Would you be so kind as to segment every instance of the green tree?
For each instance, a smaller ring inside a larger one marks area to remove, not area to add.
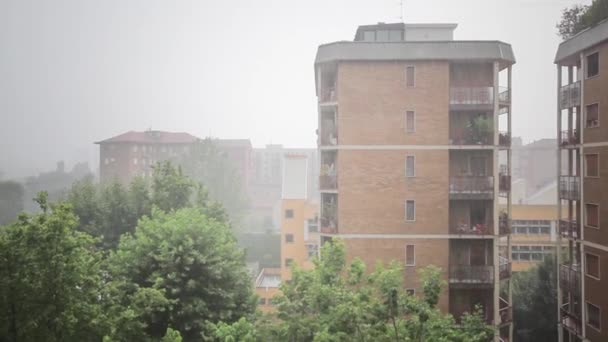
[[[160,162],[155,165],[152,180],[152,204],[164,211],[169,211],[175,209],[183,208],[189,205],[194,188],[194,182],[188,177],[183,174],[181,167],[175,167],[168,161]]]
[[[88,234],[76,231],[77,219],[68,204],[48,205],[46,193],[41,193],[36,199],[42,213],[30,216],[22,214],[16,222],[0,230],[0,336],[6,337],[7,341],[99,341],[105,322],[101,311],[100,298],[102,284],[101,255],[94,247],[96,241]]]
[[[557,292],[556,263],[554,257],[548,257],[536,266],[524,272],[518,272],[514,274],[512,282],[513,286],[513,302],[518,304],[514,307],[514,333],[517,341],[536,341],[540,342],[545,341],[557,341],[557,336],[556,323],[558,320],[556,312],[557,302]]]
[[[22,184],[12,181],[0,181],[0,225],[7,224],[15,219],[19,213],[23,211],[24,207],[24,188]]]
[[[196,143],[191,149],[189,154],[180,161],[180,165],[183,165],[185,173],[197,182],[205,185],[210,197],[221,204],[225,209],[231,220],[234,225],[238,226],[240,225],[249,206],[249,201],[242,178],[238,171],[225,154],[220,150],[215,142],[210,138],[206,138]]]
[[[461,319],[462,325],[457,325],[452,316],[441,313],[436,307],[441,289],[445,285],[441,278],[441,269],[434,267],[425,268],[421,273],[423,292],[420,297],[409,295],[404,290],[402,266],[395,262],[387,267],[379,263],[373,272],[368,275],[364,263],[356,258],[349,266],[345,262],[344,244],[338,241],[323,245],[321,259],[316,261],[313,271],[294,268],[292,281],[281,285],[282,295],[275,299],[277,306],[276,317],[251,323],[240,321],[231,325],[217,325],[214,335],[217,341],[225,342],[238,340],[244,336],[255,341],[331,342],[344,341],[426,341],[485,342],[491,340],[494,332],[492,327],[486,325],[479,313],[467,314]]]
[[[138,341],[142,339],[129,339],[141,327],[147,336],[158,339],[166,333],[168,326],[177,329],[185,341],[199,341],[208,331],[209,323],[223,322],[233,322],[254,310],[256,303],[253,295],[251,281],[245,267],[243,252],[238,249],[230,229],[225,223],[205,216],[201,208],[185,208],[166,213],[157,209],[153,210],[151,217],[142,217],[133,236],[123,235],[117,250],[110,256],[108,264],[112,279],[110,286],[115,292],[111,297],[119,300],[111,311],[116,313],[112,315],[120,318],[123,326],[113,331],[114,339]]]
[[[608,18],[608,0],[594,0],[591,5],[588,6],[577,4],[563,10],[561,20],[557,23],[558,35],[565,40],[586,29],[596,25],[607,18]]]

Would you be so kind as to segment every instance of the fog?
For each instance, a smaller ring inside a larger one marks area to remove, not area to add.
[[[97,168],[97,146],[92,143],[129,130],[155,129],[173,131],[186,131],[199,137],[250,138],[256,147],[273,142],[295,147],[315,147],[317,118],[313,65],[318,44],[339,40],[352,40],[357,25],[400,21],[399,0],[214,1],[106,0],[0,0],[0,168],[8,178],[25,176],[53,168],[57,160],[65,160],[69,166],[79,161],[89,161],[93,169]],[[517,60],[513,77],[513,135],[523,137],[524,142],[555,136],[555,69],[553,58],[559,41],[555,27],[563,7],[583,1],[549,0],[441,0],[407,1],[403,3],[404,22],[458,22],[455,40],[500,40],[512,44]]]

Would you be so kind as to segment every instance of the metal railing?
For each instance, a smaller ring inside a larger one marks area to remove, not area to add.
[[[488,221],[484,223],[467,223],[451,224],[452,230],[451,228],[451,233],[455,234],[466,235],[487,235],[492,234],[492,224]]]
[[[580,136],[576,128],[571,130],[565,130],[561,132],[560,142],[560,146],[564,147],[569,146],[574,146],[580,144]]]
[[[501,213],[499,216],[499,234],[502,235],[506,235],[511,233],[509,225],[510,221],[506,212],[505,213]]]
[[[567,109],[576,106],[580,106],[580,81],[579,81],[560,87],[560,109]]]
[[[511,277],[512,271],[512,265],[510,261],[506,258],[501,256],[499,256],[499,277],[501,280],[504,279]]]
[[[493,87],[454,87],[450,89],[450,105],[486,105],[494,103],[494,94]]]
[[[561,322],[563,326],[578,336],[582,336],[582,326],[581,321],[580,314],[574,313],[569,303],[567,303],[562,305],[560,309],[561,315]]]
[[[508,132],[499,132],[499,146],[506,147],[512,146],[511,145],[511,134]]]
[[[509,302],[501,297],[499,297],[499,310],[500,324],[507,324],[512,322],[513,320],[513,309]]]
[[[561,199],[572,200],[580,200],[580,176],[560,176],[559,190]]]
[[[499,103],[505,105],[506,105],[510,104],[511,100],[511,92],[509,88],[507,87],[499,87]]]
[[[494,266],[490,265],[483,265],[479,266],[469,265],[449,265],[449,279],[450,283],[484,284],[492,284],[494,280]]]
[[[502,192],[509,192],[511,189],[511,176],[508,174],[501,173],[500,175],[499,173],[499,191]]]
[[[579,239],[581,235],[580,234],[580,225],[576,220],[572,220],[562,219],[563,220],[559,220],[559,222],[560,232],[563,237],[575,239]]]
[[[580,279],[581,277],[580,272],[580,268],[578,264],[561,264],[559,274],[560,287],[576,294],[580,294]]]
[[[489,132],[482,134],[475,135],[468,129],[464,127],[460,128],[460,127],[455,129],[450,135],[450,145],[493,145],[493,132]]]
[[[337,188],[337,175],[333,174],[334,175],[320,175],[319,178],[319,182],[320,190],[336,190]]]
[[[450,178],[450,194],[467,195],[477,195],[481,194],[486,195],[492,195],[494,190],[494,178],[491,176],[454,176]]]

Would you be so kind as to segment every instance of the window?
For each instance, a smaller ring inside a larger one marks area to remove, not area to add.
[[[406,111],[406,132],[411,133],[415,132],[415,112],[413,111]]]
[[[316,233],[319,231],[318,220],[314,219],[308,219],[307,222],[308,232],[311,233]]]
[[[415,245],[407,245],[406,248],[406,260],[405,265],[408,266],[414,266],[415,264]]]
[[[599,73],[599,52],[598,52],[591,54],[586,57],[587,65],[587,78],[593,77],[598,75]]]
[[[293,263],[293,259],[291,258],[286,258],[284,263],[285,267],[291,267]]]
[[[410,289],[406,289],[406,294],[410,296],[414,296],[415,294],[415,289],[409,288]]]
[[[585,157],[585,176],[590,177],[599,177],[599,155],[597,154],[586,154]]]
[[[293,218],[294,214],[293,209],[286,209],[285,212],[285,218]]]
[[[585,253],[585,270],[586,274],[592,277],[599,279],[600,277],[600,263],[599,256],[593,254]]]
[[[406,83],[407,87],[415,87],[415,67],[413,66],[407,66],[406,69]]]
[[[588,325],[598,330],[601,330],[601,311],[599,307],[588,302],[586,303],[587,313],[587,325]]]
[[[318,256],[318,245],[316,244],[306,244],[307,256],[308,260],[310,260]]]
[[[389,31],[387,30],[380,30],[376,32],[376,41],[385,42],[389,40]]]
[[[266,298],[259,298],[259,305],[266,305]]]
[[[586,115],[586,126],[584,127],[589,128],[599,127],[599,106],[596,102],[595,104],[587,105],[585,109]]]
[[[413,200],[408,200],[406,201],[405,210],[405,220],[408,221],[414,221],[415,219],[415,201]]]
[[[415,157],[413,156],[406,156],[406,177],[415,177]]]
[[[375,41],[375,31],[364,31],[364,35],[363,40],[366,41]]]
[[[285,242],[288,243],[292,243],[294,242],[294,238],[293,234],[286,234],[285,237]]]
[[[597,204],[593,204],[587,203],[586,205],[585,203],[586,212],[585,214],[586,226],[594,227],[595,228],[599,228],[599,207]]]

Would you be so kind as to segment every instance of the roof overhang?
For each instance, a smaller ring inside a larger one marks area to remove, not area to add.
[[[566,40],[559,45],[555,58],[554,63],[562,65],[576,65],[579,60],[578,54],[586,50],[607,40],[608,40],[608,18],[593,27],[585,30]]]

